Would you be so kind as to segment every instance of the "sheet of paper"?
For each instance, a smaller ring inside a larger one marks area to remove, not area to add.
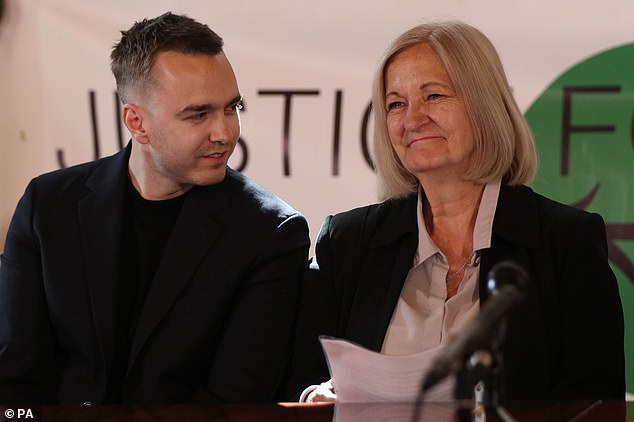
[[[423,378],[430,367],[436,355],[442,348],[441,346],[419,353],[400,356],[386,355],[369,350],[346,340],[329,337],[319,337],[326,356],[337,397],[337,401],[341,403],[368,402],[400,402],[405,403],[415,401]],[[454,377],[449,377],[425,393],[424,401],[429,402],[452,402],[455,382]]]

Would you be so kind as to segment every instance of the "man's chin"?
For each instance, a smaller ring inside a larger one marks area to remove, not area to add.
[[[219,169],[214,171],[213,174],[210,174],[199,177],[195,184],[199,186],[208,186],[220,183],[223,181],[226,175],[226,166],[221,170]]]

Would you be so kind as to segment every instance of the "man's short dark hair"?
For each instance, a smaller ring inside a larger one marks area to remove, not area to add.
[[[135,23],[128,31],[121,31],[122,36],[120,40],[113,48],[111,55],[111,68],[116,81],[118,95],[125,104],[137,91],[146,87],[151,83],[151,68],[158,53],[169,51],[188,54],[216,55],[222,52],[223,39],[206,25],[184,15],[179,15],[168,12],[152,19],[144,19]]]

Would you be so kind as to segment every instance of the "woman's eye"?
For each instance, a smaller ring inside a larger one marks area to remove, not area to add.
[[[429,100],[434,100],[440,98],[445,97],[445,95],[437,93],[434,93],[427,96],[428,101]]]
[[[387,106],[387,111],[392,110],[399,107],[402,107],[405,103],[401,101],[393,101],[395,102],[390,102]]]

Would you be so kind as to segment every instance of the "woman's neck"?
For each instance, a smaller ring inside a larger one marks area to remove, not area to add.
[[[434,189],[429,187],[424,187],[423,215],[427,230],[435,244],[441,249],[451,264],[461,265],[471,254],[473,246],[473,233],[484,185],[466,181],[461,183],[447,184]]]

